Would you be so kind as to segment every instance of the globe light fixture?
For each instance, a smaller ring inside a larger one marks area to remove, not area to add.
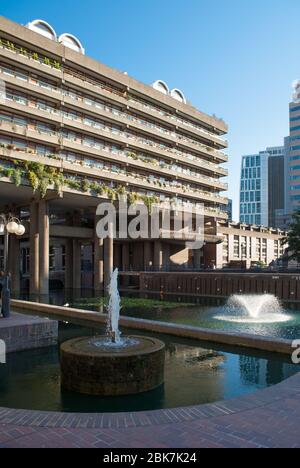
[[[6,227],[7,230],[9,234],[16,234],[18,230],[19,225],[16,221],[12,220],[13,221],[9,221]]]
[[[19,224],[17,229],[15,233],[18,236],[23,236],[25,232],[25,227],[21,224]]]
[[[10,215],[0,214],[0,235],[4,235],[4,275],[2,279],[2,305],[1,309],[2,315],[5,319],[10,316],[10,299],[11,295],[10,286],[10,276],[8,267],[9,245],[9,235],[23,236],[25,232],[25,227],[18,218],[16,218]]]

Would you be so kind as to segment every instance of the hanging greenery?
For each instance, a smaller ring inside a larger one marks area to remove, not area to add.
[[[40,163],[34,162],[14,160],[14,166],[6,167],[0,165],[0,176],[7,177],[19,188],[23,180],[28,182],[34,193],[39,192],[41,199],[45,197],[49,189],[54,187],[55,190],[60,196],[63,192],[63,187],[67,186],[74,190],[86,193],[90,190],[100,196],[106,195],[111,202],[115,202],[119,196],[127,196],[128,203],[131,205],[141,201],[145,204],[151,213],[154,204],[159,203],[159,197],[153,196],[141,195],[135,192],[129,192],[124,185],[119,185],[116,189],[95,181],[91,182],[87,179],[65,178],[63,170],[45,165]]]

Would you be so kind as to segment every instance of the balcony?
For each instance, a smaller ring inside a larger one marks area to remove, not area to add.
[[[18,152],[16,149],[0,148],[0,154],[5,157],[10,161],[18,160],[36,162],[49,165],[63,170],[70,174],[74,173],[85,177],[89,176],[94,177],[98,177],[107,181],[119,182],[121,186],[124,182],[128,185],[142,189],[146,189],[168,195],[185,197],[203,202],[226,204],[228,200],[213,193],[196,190],[192,188],[188,189],[183,185],[179,183],[176,187],[171,183],[167,181],[163,183],[159,180],[143,176],[137,173],[128,172],[124,170],[115,171],[110,168],[105,166],[101,169],[81,165],[77,165],[68,161],[60,159],[54,155],[47,155],[43,156],[35,153],[31,150],[21,149]]]
[[[11,59],[12,53],[16,62],[29,66],[37,71],[41,71],[57,78],[61,81],[63,79],[84,89],[86,88],[85,83],[93,86],[95,93],[101,96],[105,96],[112,100],[116,101],[124,106],[130,106],[134,109],[141,110],[166,123],[171,124],[191,132],[209,142],[213,142],[223,148],[227,148],[227,142],[216,133],[211,132],[200,125],[193,124],[192,122],[179,117],[175,114],[168,113],[163,109],[145,103],[132,96],[127,97],[124,93],[100,81],[88,77],[83,74],[52,60],[32,52],[25,51],[22,47],[15,46],[12,48],[7,46],[4,41],[1,47],[3,56]]]

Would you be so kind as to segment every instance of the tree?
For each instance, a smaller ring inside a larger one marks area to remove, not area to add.
[[[292,215],[292,221],[289,227],[289,230],[286,238],[283,239],[283,244],[287,244],[288,258],[291,260],[296,260],[300,264],[300,210],[299,210]]]

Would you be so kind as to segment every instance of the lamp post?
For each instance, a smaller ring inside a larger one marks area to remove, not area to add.
[[[5,318],[9,317],[10,313],[10,281],[8,267],[9,241],[9,235],[13,235],[22,236],[25,232],[25,228],[19,219],[10,215],[0,214],[0,235],[4,235],[4,275],[2,278],[2,316]]]

